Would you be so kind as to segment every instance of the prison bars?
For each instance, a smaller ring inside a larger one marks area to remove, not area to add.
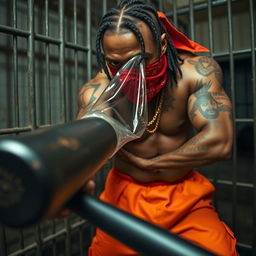
[[[50,93],[49,64],[49,44],[58,45],[60,56],[59,60],[60,72],[60,85],[63,99],[61,108],[62,114],[61,118],[64,123],[67,119],[65,88],[65,49],[69,48],[75,50],[75,63],[77,63],[77,51],[87,52],[87,78],[91,77],[91,44],[90,40],[91,28],[90,22],[91,24],[90,0],[86,1],[87,8],[86,9],[86,24],[87,42],[86,47],[77,43],[77,28],[74,31],[75,42],[69,42],[65,40],[64,29],[64,0],[59,0],[59,23],[60,33],[59,38],[49,37],[48,4],[48,0],[45,0],[45,10],[46,16],[45,31],[46,31],[45,35],[35,33],[34,28],[34,0],[28,0],[28,30],[17,28],[17,16],[16,11],[17,0],[13,0],[13,16],[14,27],[4,25],[0,25],[0,32],[7,34],[13,35],[14,45],[13,49],[14,53],[14,94],[15,102],[18,103],[14,105],[15,113],[15,127],[0,129],[0,135],[27,132],[39,127],[36,121],[35,98],[35,76],[34,78],[35,70],[34,55],[35,51],[34,47],[35,41],[38,41],[46,43],[46,80]],[[28,42],[28,77],[30,89],[30,108],[30,125],[23,127],[19,127],[19,112],[18,89],[17,46],[17,38],[20,37],[26,38]],[[51,108],[48,104],[48,113],[51,118]],[[74,27],[77,26],[76,15],[74,18]],[[75,74],[77,74],[77,64],[75,64]],[[52,97],[49,92],[48,98]]]
[[[64,27],[64,0],[59,0],[59,25],[60,31],[59,38],[54,38],[49,36],[49,0],[45,0],[45,34],[36,34],[34,28],[35,19],[34,9],[35,1],[31,0],[28,1],[27,15],[28,19],[28,30],[25,30],[17,28],[17,0],[12,0],[13,10],[13,27],[10,26],[0,25],[0,32],[13,35],[14,83],[14,95],[15,103],[13,109],[15,110],[14,121],[14,127],[4,129],[0,129],[0,135],[14,134],[31,131],[39,127],[36,120],[35,83],[35,40],[43,42],[46,44],[46,82],[48,90],[48,101],[47,108],[49,123],[52,123],[51,112],[51,88],[49,70],[50,63],[49,62],[49,45],[52,44],[59,46],[60,86],[62,93],[61,118],[63,122],[67,121],[67,110],[65,77],[65,49],[68,48],[75,50],[75,72],[76,76],[75,81],[78,90],[77,67],[77,52],[82,51],[87,53],[87,80],[91,75],[91,0],[86,0],[86,24],[87,42],[86,46],[79,45],[77,41],[77,4],[74,0],[74,43],[65,40]],[[19,124],[18,75],[17,52],[17,41],[18,37],[23,37],[27,39],[28,45],[28,70],[29,92],[30,125],[21,128]],[[32,250],[33,248],[37,249],[37,255],[42,254],[42,244],[46,243],[49,239],[54,239],[65,233],[66,235],[66,251],[70,254],[70,230],[84,225],[85,221],[80,221],[79,226],[70,225],[67,220],[65,224],[65,229],[57,233],[53,236],[49,236],[43,239],[41,236],[41,231],[39,225],[35,227],[36,242],[29,245],[24,248],[24,239],[23,232],[19,230],[20,242],[19,244],[21,249],[9,255],[22,255],[22,254]],[[0,255],[7,255],[5,228],[0,227],[1,242]],[[55,222],[53,220],[53,227]]]
[[[251,25],[251,48],[240,50],[234,50],[232,46],[229,42],[229,51],[224,53],[212,53],[213,57],[229,56],[231,63],[231,68],[234,64],[234,55],[246,53],[250,53],[252,57],[252,82],[254,99],[256,98],[255,71],[255,27],[254,23],[255,21],[254,12],[255,4],[252,0],[248,0],[250,5],[249,9]],[[34,47],[31,35],[33,32],[32,26],[29,31],[16,28],[15,25],[15,15],[16,11],[13,11],[14,27],[0,25],[0,30],[1,32],[13,35],[14,41],[14,66],[15,74],[14,85],[15,91],[14,95],[18,96],[17,73],[17,57],[17,38],[20,37],[28,38],[29,42],[30,57],[34,55]],[[233,1],[229,0],[230,1],[222,0],[212,1],[208,0],[207,3],[195,4],[190,0],[190,7],[193,6],[193,10],[190,8],[185,8],[177,9],[177,1],[173,1],[173,12],[168,14],[173,16],[174,24],[178,25],[177,16],[178,15],[191,12],[190,17],[194,11],[200,10],[208,8],[209,18],[211,14],[211,8],[214,6],[223,5],[227,5],[228,11],[229,12],[228,19],[229,26],[232,27],[232,14],[231,10]],[[35,102],[34,96],[33,79],[34,64],[32,58],[29,58],[30,74],[29,73],[30,81],[30,88],[31,86],[33,96],[30,103],[31,109],[30,117],[32,121],[31,125],[24,127],[19,127],[19,104],[15,105],[15,127],[3,129],[0,130],[0,134],[13,134],[30,131],[38,127],[36,123],[34,104]],[[90,43],[85,46],[59,39],[50,37],[47,31],[45,35],[34,34],[34,40],[44,42],[48,45],[52,44],[66,48],[70,48],[78,51],[82,51],[87,53],[91,51]],[[235,175],[232,181],[222,180],[215,180],[214,182],[221,184],[225,184],[232,185],[234,189],[233,192],[233,206],[236,198],[236,188],[240,186],[243,187],[249,187],[254,188],[254,195],[256,199],[256,191],[255,184],[249,183],[237,182]],[[235,123],[242,122],[254,123],[254,135],[256,130],[256,105],[255,100],[253,108],[254,112],[253,118],[235,118]],[[90,19],[87,17],[86,27],[88,32],[90,28]],[[66,119],[65,112],[66,112],[64,103],[62,107],[63,115],[62,120]],[[34,2],[30,0],[29,4],[31,8],[27,9],[31,12],[33,8]],[[107,1],[103,0],[104,11],[107,9]],[[209,29],[209,37],[212,37],[213,33],[211,29]],[[13,0],[13,8],[16,9],[16,0]],[[256,206],[254,203],[254,216],[256,216]],[[212,19],[209,19],[209,26],[212,27]],[[64,78],[65,73],[64,69],[60,72]],[[1,231],[2,237],[6,237],[2,228]],[[252,247],[248,245],[240,245],[250,249]],[[256,230],[256,222],[254,217],[254,230]],[[256,244],[256,236],[254,232],[254,244]],[[256,145],[256,136],[254,136],[254,145]],[[234,166],[236,163],[236,156],[234,156]],[[254,164],[254,174],[256,177],[256,170]],[[91,67],[90,59],[88,56],[89,66]],[[29,19],[29,23],[34,22],[34,20]],[[210,38],[210,47],[213,46]],[[256,158],[256,151],[254,150],[255,160]],[[232,39],[232,33],[228,38]],[[49,105],[49,117],[51,111]],[[88,68],[88,78],[90,72]],[[235,223],[235,218],[233,218],[233,223]],[[44,1],[48,4],[48,0]],[[1,245],[1,249],[5,247]],[[49,57],[47,52],[46,57]],[[88,0],[87,4],[91,2]],[[61,21],[60,24],[64,25]],[[7,251],[4,248],[3,251]],[[233,75],[232,74],[234,80],[234,73]],[[32,16],[34,15],[32,11]],[[48,77],[47,72],[46,75]]]
[[[256,143],[256,101],[255,103],[256,95],[256,64],[255,43],[255,22],[254,11],[256,7],[255,4],[255,0],[253,3],[253,0],[249,0],[249,4],[250,10],[249,9],[250,21],[250,27],[251,45],[252,55],[251,53],[252,59],[252,74],[253,100],[254,98],[253,105],[253,109],[254,129],[254,148]],[[254,169],[253,171],[254,177],[254,181],[255,183],[256,173],[256,149],[255,147],[254,149]],[[255,254],[256,252],[256,232],[253,233],[253,250]],[[256,217],[254,217],[253,222],[253,230],[255,231],[256,229]],[[256,203],[254,203],[253,208],[253,216],[256,216]],[[254,202],[256,202],[256,184],[254,184]]]
[[[172,18],[176,27],[178,24],[178,15],[189,14],[189,18],[190,24],[189,28],[190,34],[190,38],[194,39],[195,35],[194,26],[194,11],[197,11],[207,9],[208,13],[209,47],[213,51],[209,54],[213,57],[220,57],[227,56],[229,60],[230,75],[231,79],[230,83],[231,87],[231,96],[233,104],[234,126],[236,131],[236,123],[254,123],[254,145],[256,145],[256,105],[255,101],[256,97],[255,72],[256,72],[255,61],[255,33],[254,4],[252,0],[249,0],[249,10],[250,20],[251,48],[247,49],[235,50],[233,44],[233,36],[232,13],[232,2],[239,2],[236,0],[219,0],[213,1],[209,0],[203,3],[195,4],[194,5],[193,0],[189,0],[189,6],[177,10],[176,1],[173,1],[173,11],[165,13]],[[245,54],[248,53],[252,55],[252,75],[253,101],[253,118],[235,118],[236,110],[235,83],[234,55]],[[226,5],[227,9],[228,31],[228,51],[223,53],[217,53],[213,52],[214,47],[213,42],[213,29],[212,6]],[[211,179],[215,185],[219,184],[232,185],[232,227],[235,233],[237,232],[236,221],[237,217],[236,213],[237,187],[245,187],[252,188],[254,192],[254,198],[256,198],[256,187],[255,182],[249,183],[238,182],[236,169],[237,165],[237,143],[235,138],[234,142],[233,153],[233,158],[232,162],[234,171],[233,174],[232,181],[217,179],[216,175]],[[237,243],[240,247],[253,249],[255,253],[256,235],[254,231],[252,245]],[[256,206],[254,203],[253,209],[254,213],[252,216],[256,216]],[[254,161],[254,177],[256,177],[256,164]],[[256,221],[254,217],[254,230],[256,230]],[[256,159],[256,152],[254,148],[254,159]]]

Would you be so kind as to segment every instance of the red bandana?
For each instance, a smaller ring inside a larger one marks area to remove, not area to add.
[[[158,12],[158,16],[162,24],[165,28],[170,37],[175,48],[178,49],[187,51],[192,52],[209,52],[209,49],[208,49],[197,43],[193,41],[188,38],[182,33],[173,26],[163,12]]]
[[[165,55],[161,55],[160,62],[157,60],[150,64],[146,66],[145,75],[146,81],[146,85],[147,101],[149,101],[166,85],[167,79],[167,59]],[[139,81],[138,82],[137,70],[124,70],[120,76],[119,78],[120,82],[124,82],[122,89],[121,89],[123,92],[131,102],[136,103],[137,99],[137,93],[138,89],[137,88]],[[114,69],[108,65],[109,69],[114,77],[118,71],[117,69]]]
[[[160,59],[160,62],[156,61],[146,66],[145,75],[146,81],[147,101],[149,101],[158,94],[159,91],[166,85],[167,81],[167,60],[166,55],[163,54]],[[158,15],[162,24],[165,28],[169,36],[172,41],[175,48],[191,52],[209,52],[208,49],[193,41],[188,38],[171,24],[167,18],[162,12],[158,12]],[[131,102],[136,103],[137,99],[138,83],[137,72],[130,70],[124,70],[119,78],[121,82],[125,82],[124,81],[128,75],[128,80],[123,84],[122,90]],[[111,67],[107,65],[113,76],[115,76],[118,70]]]

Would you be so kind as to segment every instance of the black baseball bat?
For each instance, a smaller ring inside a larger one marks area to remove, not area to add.
[[[50,217],[57,212],[83,185],[89,178],[97,172],[113,153],[116,147],[117,139],[116,134],[112,126],[107,122],[100,118],[88,118],[81,120],[72,122],[67,124],[59,125],[46,129],[39,129],[25,136],[20,136],[16,139],[0,139],[0,222],[11,227],[24,227],[34,224],[44,218]]]
[[[90,176],[94,175],[115,151],[117,142],[117,136],[112,126],[105,120],[98,118],[89,118],[77,121],[47,129],[40,129],[25,136],[20,136],[16,139],[0,139],[0,222],[11,227],[26,227],[52,215],[65,205],[81,216],[87,219],[109,234],[143,255],[182,255],[190,256],[194,255],[203,256],[213,255],[213,254],[176,236],[154,225],[144,221],[99,200],[78,191]]]

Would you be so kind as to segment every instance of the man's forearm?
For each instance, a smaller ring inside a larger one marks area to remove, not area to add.
[[[222,141],[215,137],[208,135],[206,136],[204,132],[201,132],[189,140],[179,148],[172,152],[161,155],[156,157],[152,159],[152,164],[151,169],[175,169],[179,168],[183,169],[192,168],[197,168],[211,164],[218,161],[227,159],[230,153],[229,147],[227,146],[225,141]]]

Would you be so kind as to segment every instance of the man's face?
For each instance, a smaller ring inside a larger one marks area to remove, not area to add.
[[[135,35],[131,31],[127,30],[121,30],[120,33],[109,31],[106,32],[103,38],[103,48],[106,61],[108,65],[115,69],[119,69],[130,59],[141,52],[141,48],[139,43]],[[150,29],[143,22],[139,22],[137,26],[142,34],[145,44],[145,51],[146,53],[145,58],[146,64],[150,64],[157,59],[157,52],[154,40],[153,40]]]

